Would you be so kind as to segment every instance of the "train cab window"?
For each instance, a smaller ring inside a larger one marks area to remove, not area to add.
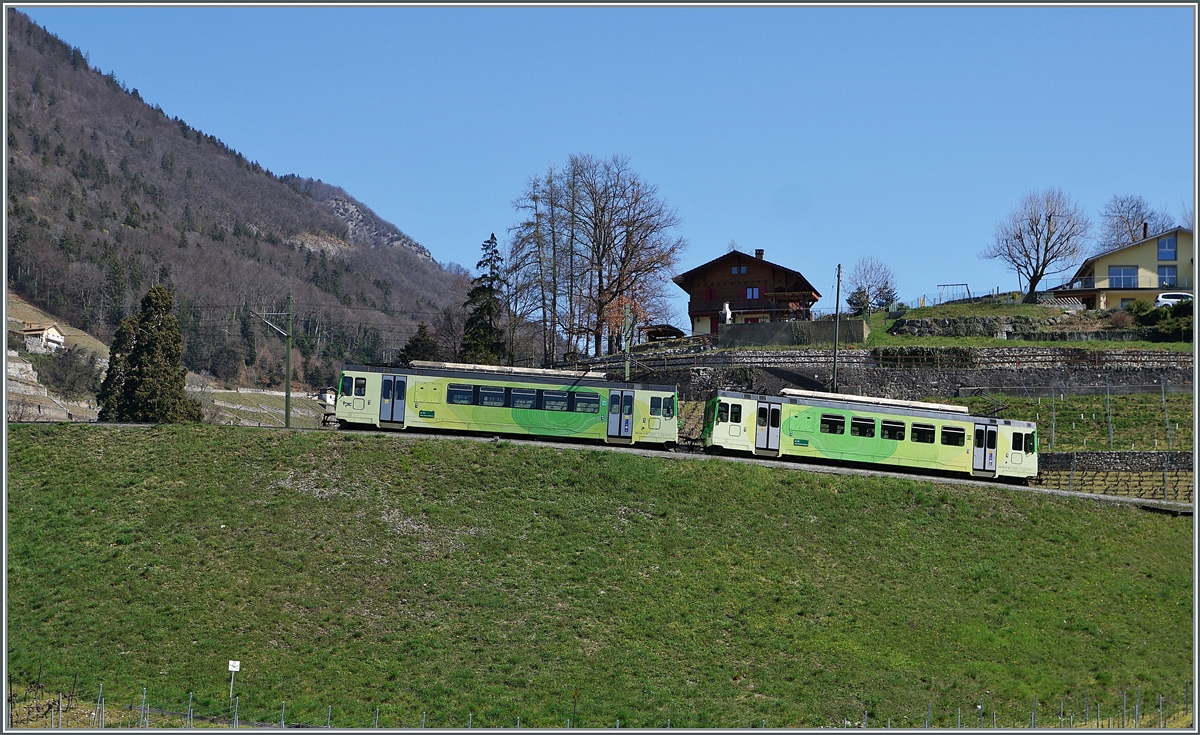
[[[830,415],[822,414],[820,421],[819,433],[836,434],[840,435],[845,433],[845,417],[838,415]],[[759,409],[761,411],[766,409]]]
[[[1030,432],[1025,435],[1025,453],[1036,453],[1035,432]]]
[[[706,427],[713,422],[715,410],[714,404],[710,402],[706,404],[704,414],[704,423]]]
[[[365,397],[366,391],[366,378],[355,378],[354,383],[354,395],[360,397]]]
[[[717,423],[724,423],[729,421],[730,413],[730,404],[721,401],[718,408],[717,419]]]
[[[730,404],[730,412],[729,419],[731,423],[740,424],[742,420],[742,406],[739,404]]]
[[[549,411],[569,411],[567,392],[560,391],[543,391],[543,409]]]
[[[353,378],[350,376],[342,376],[340,393],[343,397],[352,395],[353,385]]]
[[[513,388],[511,392],[511,408],[534,409],[536,405],[536,389]]]
[[[873,418],[851,417],[851,436],[870,438],[876,437],[876,423]]]
[[[449,384],[447,387],[447,404],[472,405],[473,391],[472,386],[464,384]]]
[[[662,412],[662,397],[652,397],[650,400],[650,416],[660,416]]]
[[[576,392],[574,412],[591,413],[595,414],[599,413],[599,397],[597,394],[588,392]]]
[[[941,430],[941,444],[949,446],[965,446],[965,430],[959,427],[951,427],[943,426]]]
[[[934,426],[914,423],[912,426],[911,441],[918,443],[924,443],[933,444],[935,441],[935,436],[936,430]]]
[[[479,405],[483,406],[498,407],[502,407],[505,405],[504,396],[504,388],[499,386],[479,386]]]
[[[901,441],[905,438],[905,423],[903,422],[882,420],[881,423],[881,438],[890,440]]]
[[[672,419],[675,415],[675,397],[667,397],[663,399],[663,419]]]
[[[996,441],[997,431],[991,431],[987,433],[987,449],[996,449]]]
[[[1012,451],[1023,451],[1023,442],[1024,436],[1021,432],[1017,432],[1012,435]]]
[[[975,439],[974,444],[975,448],[980,449],[984,447],[984,443],[985,431],[981,428],[977,428],[975,431]]]

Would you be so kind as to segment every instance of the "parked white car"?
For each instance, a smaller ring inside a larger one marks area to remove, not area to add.
[[[1153,304],[1155,308],[1167,306],[1172,306],[1182,301],[1193,299],[1193,295],[1185,292],[1165,292],[1159,294]]]

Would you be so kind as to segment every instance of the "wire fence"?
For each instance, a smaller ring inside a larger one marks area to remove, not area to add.
[[[47,690],[40,681],[21,692],[14,690],[10,679],[5,722],[8,728],[93,729],[155,729],[208,727],[245,729],[304,728],[351,729],[445,729],[552,728],[559,729],[623,727],[619,716],[578,719],[577,698],[571,706],[570,716],[542,722],[516,716],[514,720],[490,721],[469,711],[449,713],[433,711],[381,712],[381,706],[347,708],[343,702],[327,704],[322,712],[289,718],[287,700],[271,705],[242,703],[240,693],[230,697],[227,705],[200,709],[192,692],[185,701],[158,699],[145,687],[137,701],[121,705],[109,704],[101,683],[93,698],[77,690],[78,676],[67,690]],[[926,707],[888,713],[879,709],[850,713],[835,722],[805,723],[774,721],[770,718],[720,724],[664,720],[639,722],[634,727],[645,729],[736,727],[786,728],[809,727],[876,728],[988,728],[1193,729],[1194,682],[1186,681],[1181,692],[1151,694],[1141,688],[1096,696],[1085,690],[1082,703],[1079,698],[1042,702],[1035,696],[1027,707],[990,702],[984,697],[952,708],[926,703]]]

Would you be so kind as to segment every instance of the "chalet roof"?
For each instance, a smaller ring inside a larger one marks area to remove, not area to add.
[[[47,325],[43,324],[27,324],[24,328],[20,330],[21,334],[26,335],[39,335],[52,329],[54,329],[61,334],[61,329],[58,330],[57,323]]]
[[[812,291],[815,297],[819,298],[821,295],[801,273],[795,270],[741,251],[731,251],[674,277],[673,282],[683,288],[686,281],[691,277],[702,273],[715,266],[732,262],[758,261],[778,270],[782,271],[800,281],[804,289]]]
[[[1083,273],[1097,261],[1101,258],[1130,249],[1135,248],[1147,243],[1155,241],[1164,236],[1175,233],[1184,232],[1191,234],[1193,231],[1185,227],[1179,226],[1153,235],[1121,247],[1111,249],[1091,256],[1083,261],[1078,268],[1071,281],[1083,277]]]

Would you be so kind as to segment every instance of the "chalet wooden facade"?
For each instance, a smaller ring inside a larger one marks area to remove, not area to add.
[[[800,272],[765,260],[763,250],[758,249],[753,256],[735,250],[675,277],[674,282],[689,294],[688,312],[693,335],[716,334],[719,326],[727,317],[731,323],[747,323],[811,319],[811,307],[821,296]],[[727,303],[729,311],[728,315],[723,314]]]

